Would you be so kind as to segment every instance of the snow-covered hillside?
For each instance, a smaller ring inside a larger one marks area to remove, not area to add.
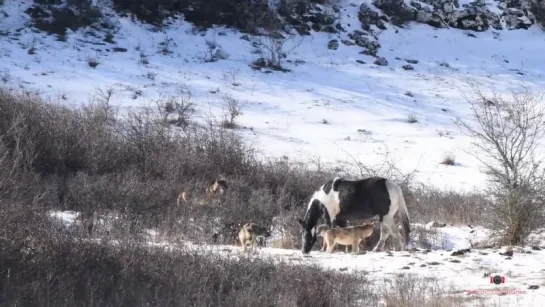
[[[526,30],[490,30],[469,35],[463,31],[452,29],[434,29],[427,25],[412,24],[404,29],[391,26],[377,35],[381,47],[379,55],[387,60],[388,66],[375,65],[373,57],[360,53],[361,47],[341,43],[346,37],[345,33],[333,35],[321,32],[287,41],[285,50],[292,50],[283,63],[291,72],[259,72],[248,66],[259,57],[254,46],[233,29],[216,28],[201,34],[194,34],[190,23],[178,21],[158,32],[151,31],[150,27],[116,16],[119,29],[112,44],[104,42],[93,30],[70,33],[64,42],[24,26],[29,19],[24,10],[29,1],[8,1],[0,8],[6,13],[0,24],[4,35],[0,53],[0,72],[7,85],[37,91],[59,103],[87,103],[97,88],[115,87],[114,101],[122,108],[150,105],[159,98],[189,90],[202,116],[221,116],[224,95],[229,95],[245,104],[238,124],[250,128],[240,130],[267,155],[287,156],[291,159],[332,162],[356,160],[364,164],[373,165],[383,162],[385,150],[403,171],[417,170],[420,181],[438,186],[459,189],[483,186],[485,178],[479,171],[477,161],[466,152],[470,142],[452,122],[458,117],[468,118],[469,110],[464,95],[472,95],[466,82],[475,81],[485,90],[509,91],[525,85],[531,88],[542,88],[545,81],[542,62],[545,49],[545,35],[537,26]],[[341,21],[348,32],[359,28],[358,5],[343,5]],[[212,62],[204,62],[208,52],[208,43],[212,42],[229,54],[228,59]],[[453,156],[457,164],[453,166],[439,164],[448,155]],[[327,49],[328,44],[333,38],[339,42],[337,50]],[[91,68],[88,62],[96,59],[98,66]],[[412,70],[406,70],[407,60],[411,62]],[[414,117],[417,123],[408,123],[408,117]]]

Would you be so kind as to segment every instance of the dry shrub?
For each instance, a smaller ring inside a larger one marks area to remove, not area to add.
[[[453,307],[462,305],[468,300],[458,295],[454,294],[452,290],[447,288],[447,285],[442,285],[438,278],[424,278],[417,275],[413,275],[397,274],[394,279],[385,283],[384,290],[384,299],[387,307],[410,307],[414,306],[431,307]]]
[[[244,257],[234,260],[187,250],[171,251],[123,242],[116,248],[100,243],[73,242],[52,231],[43,234],[39,242],[41,249],[29,253],[4,239],[0,239],[0,267],[4,268],[0,273],[0,305],[40,306],[44,305],[61,306],[164,306],[169,305],[202,306],[351,306],[356,300],[376,301],[376,297],[365,287],[366,281],[362,275],[349,275],[327,271],[311,266],[294,267],[283,263],[274,264]]]
[[[281,161],[263,162],[257,159],[256,152],[237,135],[220,127],[191,124],[183,131],[177,131],[163,121],[160,113],[155,114],[151,108],[131,112],[123,119],[119,119],[108,101],[98,101],[78,109],[49,104],[30,94],[1,90],[0,95],[0,144],[4,150],[3,154],[14,158],[17,162],[16,169],[26,175],[37,177],[34,187],[51,190],[48,201],[43,208],[80,211],[117,212],[131,224],[130,228],[135,232],[143,228],[160,228],[171,233],[194,228],[191,223],[179,223],[194,218],[207,217],[196,237],[207,241],[218,235],[206,230],[216,228],[223,229],[223,236],[231,239],[237,225],[250,221],[270,226],[273,217],[302,205],[323,179],[320,175],[309,173],[303,166],[293,166]],[[199,197],[205,189],[219,174],[224,174],[230,186],[222,202],[215,204],[176,206],[176,199],[182,188]]]
[[[438,221],[456,224],[463,224],[467,225],[482,224],[485,219],[486,208],[490,202],[480,193],[459,192],[453,191],[443,191],[438,189],[421,186],[422,187],[412,189],[410,198],[409,211],[411,222],[423,223],[427,223],[431,221]]]

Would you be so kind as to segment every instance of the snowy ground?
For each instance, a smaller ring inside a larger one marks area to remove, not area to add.
[[[271,248],[260,248],[253,256],[275,262],[279,261],[301,265],[318,265],[323,268],[347,273],[364,272],[369,280],[373,281],[373,287],[383,289],[385,279],[392,279],[397,274],[410,274],[419,280],[429,277],[439,279],[438,285],[445,291],[468,298],[466,306],[533,306],[540,307],[545,296],[545,263],[542,259],[545,255],[545,239],[541,236],[535,236],[533,245],[523,248],[514,248],[511,256],[501,255],[509,249],[473,249],[472,245],[487,237],[491,231],[480,227],[460,227],[448,226],[440,228],[433,228],[426,225],[412,224],[413,232],[423,228],[434,232],[433,238],[428,238],[431,245],[427,250],[415,242],[410,243],[418,250],[369,253],[355,255],[341,252],[329,253],[314,251],[305,256],[298,250]],[[237,257],[243,254],[240,246],[221,245],[209,245],[187,242],[180,245],[163,240],[160,235],[153,231],[149,231],[150,238],[149,243],[152,247],[173,249],[182,248],[229,257]],[[50,215],[61,221],[68,227],[75,226],[74,222],[77,216],[76,212],[52,212]],[[505,283],[500,285],[490,284],[490,275],[499,275],[505,277]],[[469,252],[453,256],[452,252],[469,249]],[[530,286],[539,287],[531,290]],[[322,244],[319,239],[316,244]]]
[[[0,27],[4,36],[0,49],[0,74],[6,84],[38,92],[58,103],[87,103],[97,88],[116,87],[115,102],[123,109],[150,104],[169,95],[179,95],[181,90],[189,90],[203,117],[221,117],[223,96],[228,94],[246,104],[239,125],[254,128],[240,130],[268,156],[287,156],[293,159],[332,162],[357,160],[368,165],[383,163],[385,150],[401,169],[407,171],[417,170],[419,181],[446,188],[467,189],[483,186],[484,176],[480,173],[475,159],[467,153],[469,139],[461,134],[452,121],[457,117],[467,118],[469,111],[463,94],[471,96],[466,81],[476,81],[484,88],[505,92],[524,84],[531,88],[542,88],[545,82],[542,60],[545,49],[545,35],[538,29],[475,33],[476,38],[454,29],[437,30],[425,25],[412,25],[406,29],[388,29],[378,34],[382,47],[378,53],[390,62],[386,67],[374,65],[372,57],[360,54],[361,47],[340,45],[337,51],[326,48],[329,39],[345,39],[347,33],[360,27],[356,12],[361,1],[353,1],[357,6],[344,5],[341,19],[348,32],[338,35],[314,33],[288,54],[285,65],[291,72],[262,73],[251,69],[248,65],[260,56],[250,42],[239,38],[240,34],[233,30],[218,28],[203,34],[193,34],[191,24],[179,20],[163,31],[154,32],[148,27],[123,18],[116,20],[119,28],[114,45],[103,42],[103,33],[84,31],[69,34],[66,42],[57,41],[53,36],[35,32],[24,26],[29,17],[23,12],[29,1],[7,0],[2,9],[10,16],[0,20]],[[206,41],[213,41],[230,54],[230,59],[212,63],[203,63],[207,50]],[[445,155],[454,155],[457,166],[439,165]],[[402,69],[406,59],[418,60],[413,72]],[[88,66],[88,59],[95,59],[100,63],[95,69]],[[419,122],[411,124],[406,121],[413,114]],[[127,52],[114,52],[113,47],[127,48]],[[164,42],[171,53],[163,55]],[[299,43],[297,39],[286,43],[288,51],[292,43]],[[141,63],[144,57],[149,64]]]

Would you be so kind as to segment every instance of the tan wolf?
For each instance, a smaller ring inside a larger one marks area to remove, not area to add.
[[[359,253],[360,249],[359,245],[361,241],[365,241],[373,234],[375,221],[361,225],[342,227],[337,227],[329,229],[325,228],[326,227],[319,228],[317,235],[322,236],[324,244],[322,250],[322,252],[325,248],[327,252],[331,253],[337,244],[344,245],[352,245],[352,253]]]
[[[244,252],[246,252],[249,245],[251,247],[251,251],[254,252],[257,245],[257,240],[255,239],[259,236],[268,237],[272,236],[269,232],[265,227],[258,225],[254,223],[248,223],[243,225],[239,232],[238,237],[240,242],[244,249]]]

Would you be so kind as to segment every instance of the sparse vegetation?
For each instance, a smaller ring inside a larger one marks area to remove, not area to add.
[[[96,68],[100,63],[98,59],[91,57],[87,59],[87,64],[88,62],[89,67],[94,68]]]
[[[161,113],[163,113],[164,121],[177,126],[185,129],[189,126],[191,118],[195,115],[197,111],[194,104],[191,99],[191,92],[185,89],[180,96],[173,96],[166,99],[165,101],[161,100],[157,102]],[[175,119],[168,119],[170,114],[175,114]]]
[[[417,116],[413,114],[409,114],[407,118],[407,122],[412,124],[413,123],[417,123],[418,121],[416,117]]]
[[[440,163],[441,164],[445,165],[454,166],[456,163],[454,155],[450,153],[445,154],[445,155]]]
[[[142,51],[140,54],[140,64],[144,65],[148,65],[149,63],[149,59]]]
[[[83,27],[99,24],[102,18],[102,13],[99,7],[93,4],[93,0],[75,0],[55,2],[51,3],[47,1],[35,0],[35,4],[25,11],[31,18],[35,27],[43,31],[60,36],[65,36],[67,28],[73,31]]]
[[[384,299],[387,307],[405,307],[414,306],[437,307],[450,307],[461,306],[469,300],[456,294],[448,290],[448,285],[442,285],[440,280],[436,278],[420,278],[411,274],[398,274],[391,280],[384,283],[385,294]]]

